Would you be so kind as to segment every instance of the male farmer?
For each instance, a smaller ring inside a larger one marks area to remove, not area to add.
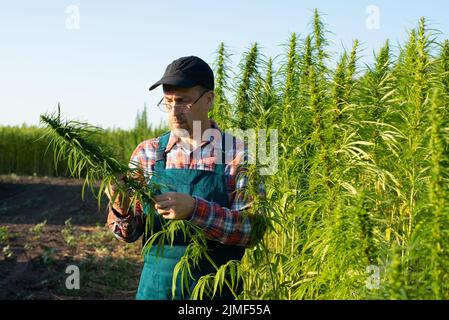
[[[185,219],[200,227],[206,235],[208,253],[217,267],[231,260],[240,260],[244,254],[245,248],[252,244],[252,232],[254,220],[243,214],[250,204],[243,191],[247,185],[247,179],[244,175],[244,146],[242,141],[220,131],[214,121],[208,118],[208,112],[212,107],[214,96],[214,77],[213,72],[207,63],[195,56],[181,57],[168,65],[162,78],[150,87],[150,91],[162,84],[164,96],[158,104],[167,114],[171,131],[157,138],[144,141],[138,145],[131,157],[130,166],[139,166],[144,171],[143,182],[148,183],[149,179],[163,186],[160,194],[154,197],[155,202],[154,207],[136,204],[136,214],[132,214],[129,198],[122,201],[118,198],[109,206],[108,225],[116,237],[127,242],[134,242],[143,234],[143,244],[149,235],[145,233],[145,219],[151,214],[167,219]],[[163,252],[156,253],[157,241],[144,257],[144,264],[136,299],[189,299],[189,290],[181,291],[181,281],[178,282],[176,294],[172,297],[172,277],[175,266],[185,252],[189,239],[185,241],[183,233],[177,233],[173,246],[166,242]],[[208,260],[203,258],[192,272],[195,280],[190,283],[190,293],[199,277],[216,272],[215,268]],[[233,294],[225,284],[222,294],[216,292],[219,299],[233,299]],[[106,193],[111,201],[116,190],[114,186],[110,186],[110,191]],[[160,230],[160,221],[154,218],[156,231]]]

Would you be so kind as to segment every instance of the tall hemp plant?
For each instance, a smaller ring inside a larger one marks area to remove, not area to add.
[[[210,112],[210,118],[214,119],[218,124],[220,128],[224,129],[228,127],[228,123],[232,112],[231,105],[227,96],[230,90],[229,84],[230,76],[229,74],[230,70],[229,64],[230,64],[231,55],[228,50],[223,41],[219,46],[219,47],[216,53],[217,57],[213,64],[215,76],[215,95],[213,107]]]

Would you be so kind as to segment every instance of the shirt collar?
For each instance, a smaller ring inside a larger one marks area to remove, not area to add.
[[[165,149],[166,154],[167,153],[172,149],[174,145],[180,142],[180,139],[177,135],[176,137],[172,131],[171,130],[169,140]],[[200,146],[200,148],[210,143],[211,143],[213,147],[216,147],[214,139],[214,136],[210,136],[208,140],[202,140],[202,142]],[[217,124],[214,120],[210,119],[209,118],[209,123],[211,128],[216,129],[221,132]]]

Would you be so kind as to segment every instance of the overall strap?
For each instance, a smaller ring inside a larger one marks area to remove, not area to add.
[[[170,131],[165,133],[159,138],[158,148],[156,152],[156,158],[155,169],[156,171],[163,170],[165,169],[166,161],[166,152],[165,150],[167,146],[170,136]]]
[[[222,146],[221,147],[221,151],[217,153],[217,158],[220,158],[221,158],[221,162],[217,159],[217,162],[214,169],[215,173],[223,175],[225,170],[226,164],[226,151],[225,134],[223,131],[221,138],[221,142]],[[235,142],[235,137],[231,136],[227,136],[233,139],[233,149],[231,150],[235,150],[235,146],[236,140]]]

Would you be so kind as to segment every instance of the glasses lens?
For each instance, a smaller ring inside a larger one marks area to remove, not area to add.
[[[165,102],[162,98],[158,104],[157,103],[157,107],[162,111],[165,112],[169,112],[171,107],[167,104]]]
[[[173,109],[176,108],[177,111],[182,113],[186,112],[190,109],[190,105],[185,105],[177,104],[174,106],[164,102],[160,102],[162,103],[158,104],[158,108],[162,111],[168,113]]]
[[[168,105],[164,103],[163,102],[160,106],[160,109],[164,112],[169,112],[170,110]]]

